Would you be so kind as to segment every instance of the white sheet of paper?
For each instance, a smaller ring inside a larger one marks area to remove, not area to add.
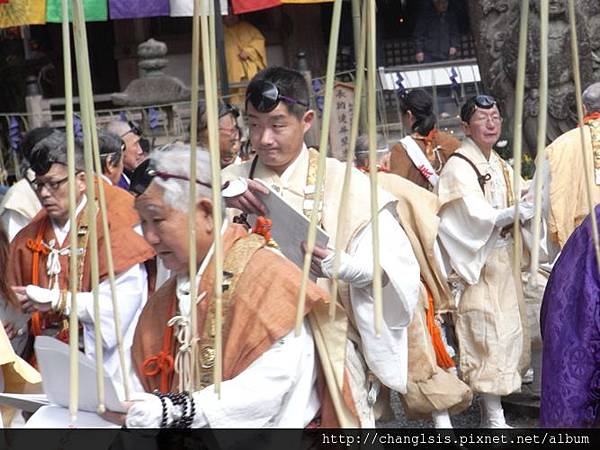
[[[57,405],[48,405],[40,408],[26,423],[25,428],[117,428],[121,428],[117,425],[107,421],[95,413],[82,411],[78,411],[75,422],[71,422],[70,414],[68,409]],[[107,438],[113,435],[106,435],[107,445],[106,449],[112,440]],[[102,448],[97,446],[98,442],[94,442],[93,448]],[[80,448],[85,448],[86,442],[82,442]],[[55,447],[48,446],[50,449]]]
[[[40,336],[35,339],[34,347],[42,379],[43,387],[49,402],[63,407],[68,408],[70,395],[69,381],[70,377],[69,346],[65,343],[47,336]],[[79,410],[95,413],[98,405],[96,371],[95,362],[79,351],[79,372],[78,376],[79,394]],[[111,378],[105,374],[104,378],[105,392],[105,405],[107,409],[116,412],[127,412],[122,404]]]
[[[7,393],[0,393],[0,404],[9,406],[29,412],[35,412],[41,407],[49,404],[46,394],[29,394]]]
[[[304,253],[302,250],[301,243],[307,240],[309,227],[310,223],[310,219],[295,210],[276,192],[269,186],[261,180],[255,180],[261,183],[270,190],[270,194],[266,195],[255,193],[259,199],[267,209],[266,217],[272,220],[272,226],[271,233],[272,237],[278,245],[282,254],[302,269],[304,262]],[[329,237],[323,229],[317,226],[316,245],[326,248],[329,240]],[[248,221],[254,227],[257,217],[254,215],[249,215]]]

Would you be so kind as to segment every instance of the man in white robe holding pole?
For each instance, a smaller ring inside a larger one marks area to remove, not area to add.
[[[409,241],[396,216],[394,198],[383,191],[379,191],[380,206],[379,213],[380,235],[391,237],[380,250],[383,275],[383,309],[384,325],[378,338],[375,333],[374,322],[372,244],[369,205],[369,179],[355,169],[352,173],[349,194],[349,204],[363,206],[339,211],[345,168],[345,164],[328,157],[322,202],[320,206],[320,225],[329,235],[331,243],[335,242],[338,220],[344,224],[341,230],[342,248],[338,302],[344,306],[345,313],[339,309],[334,322],[330,322],[327,307],[313,309],[311,320],[316,343],[328,382],[332,397],[338,397],[337,420],[341,427],[374,427],[373,404],[377,394],[377,380],[394,390],[405,394],[407,379],[407,331],[420,292],[419,267]],[[281,67],[271,67],[257,74],[247,87],[246,102],[251,143],[257,155],[254,159],[237,166],[230,166],[222,171],[223,182],[231,182],[225,192],[227,206],[260,215],[265,214],[264,207],[253,193],[269,193],[256,179],[260,179],[279,193],[293,208],[309,217],[314,206],[315,177],[319,151],[305,147],[304,135],[312,125],[315,112],[308,108],[309,96],[305,80],[299,72]],[[313,273],[320,278],[318,284],[328,288],[333,271],[334,251],[316,246],[313,258]]]

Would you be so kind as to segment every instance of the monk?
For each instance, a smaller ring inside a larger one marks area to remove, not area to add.
[[[190,154],[187,145],[173,144],[167,150],[151,154],[146,188],[136,199],[136,208],[141,216],[145,237],[174,275],[150,299],[144,309],[136,329],[132,353],[135,371],[133,377],[146,391],[156,393],[130,407],[125,420],[127,427],[190,427],[244,428],[277,427],[302,428],[312,423],[336,424],[325,420],[335,416],[326,402],[322,402],[317,383],[319,373],[312,333],[305,319],[299,336],[295,336],[294,328],[301,273],[297,267],[268,247],[265,235],[249,233],[242,225],[226,223],[220,231],[214,227],[214,206],[212,202],[209,154],[205,151],[198,151],[197,164],[196,239],[198,299],[190,299],[188,222]],[[224,250],[223,337],[223,380],[220,399],[215,392],[212,377],[215,358],[215,306],[213,297],[214,267],[214,235],[222,233]],[[190,381],[190,357],[188,344],[182,337],[190,334],[190,309],[197,304],[199,379]],[[306,314],[317,304],[327,300],[327,293],[310,283],[306,298]],[[112,414],[113,419],[124,419]]]

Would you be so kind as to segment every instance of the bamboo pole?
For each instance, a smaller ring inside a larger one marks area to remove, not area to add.
[[[581,150],[583,155],[585,182],[586,182],[588,206],[590,211],[590,215],[592,230],[592,234],[598,270],[600,275],[600,247],[597,218],[596,219],[594,200],[594,183],[591,176],[592,168],[589,163],[589,156],[586,152],[585,135],[584,130],[583,113],[582,90],[580,72],[580,66],[576,24],[575,6],[573,0],[569,0],[568,4],[569,12],[569,19],[571,35],[571,46],[576,97],[578,118],[581,141]]]
[[[368,77],[367,81],[368,107],[367,111],[368,119],[369,163],[369,171],[371,187],[371,216],[373,251],[373,287],[375,332],[379,337],[382,323],[382,290],[379,241],[379,217],[377,173],[376,114],[376,101],[377,97],[376,86],[377,75],[376,68],[376,21],[375,0],[370,0],[368,4],[368,9],[367,13],[368,21],[368,46],[367,57]]]
[[[547,110],[548,80],[548,42],[549,0],[540,0],[540,76],[539,99],[539,112],[537,136],[537,144],[536,167],[537,175],[535,178],[535,201],[534,199],[535,210],[533,222],[533,243],[531,251],[530,275],[529,282],[531,286],[538,286],[538,281],[539,255],[541,215],[542,191],[542,168],[544,163],[546,140]]]
[[[69,346],[70,386],[69,409],[72,424],[76,421],[78,406],[79,387],[78,382],[78,358],[79,354],[78,343],[78,323],[76,294],[78,289],[76,272],[78,264],[76,201],[74,136],[73,123],[73,93],[71,63],[70,35],[68,9],[68,0],[62,0],[62,28],[63,62],[65,82],[65,118],[67,149],[67,163],[69,198],[69,216],[70,228],[69,232],[70,242],[69,269],[69,290],[71,294],[71,308],[69,318]]]
[[[201,15],[202,53],[207,56],[202,58],[205,77],[205,95],[207,120],[208,142],[211,157],[212,197],[213,206],[215,278],[213,290],[213,300],[215,304],[215,363],[213,367],[213,382],[216,393],[220,396],[222,375],[222,296],[223,274],[223,262],[224,258],[221,231],[222,227],[220,157],[218,130],[218,117],[216,67],[209,67],[210,61],[216,61],[216,42],[214,22],[215,14],[209,14],[212,26],[206,13]]]
[[[346,155],[346,164],[338,217],[346,211],[348,206],[348,196],[352,171],[354,164],[354,153],[360,125],[361,103],[362,94],[365,76],[365,67],[366,27],[367,23],[366,16],[366,0],[362,5],[362,12],[359,18],[364,18],[360,25],[360,38],[357,38],[358,53],[357,55],[356,78],[354,96],[354,110],[351,123],[350,140]],[[335,316],[336,303],[338,288],[338,279],[340,264],[340,257],[342,249],[341,229],[344,224],[344,220],[338,220],[337,226],[335,248],[334,267],[330,293],[331,301],[329,311],[329,316],[332,321]]]
[[[82,95],[87,95],[87,100],[88,114],[91,119],[88,130],[91,134],[91,139],[93,163],[95,171],[95,180],[98,186],[98,199],[101,222],[104,238],[104,248],[107,265],[107,270],[113,308],[113,316],[115,327],[115,334],[124,390],[125,400],[130,401],[129,376],[123,346],[123,339],[121,323],[121,317],[119,313],[119,307],[116,294],[117,293],[113,258],[112,253],[111,238],[108,221],[106,198],[104,186],[101,176],[102,170],[95,118],[95,111],[92,88],[87,38],[87,34],[84,27],[83,38],[83,46],[84,52],[82,56],[84,60],[84,65],[87,69],[83,75],[85,77],[84,82],[88,88]],[[97,333],[101,331],[100,327],[96,327]],[[96,323],[100,323],[99,319]]]
[[[191,348],[190,373],[187,378],[180,374],[182,380],[188,380],[190,385],[183,385],[183,390],[190,391],[196,391],[197,357],[197,332],[198,328],[196,304],[197,292],[197,258],[196,235],[196,188],[197,170],[196,166],[197,154],[198,95],[199,85],[199,46],[200,32],[199,28],[200,0],[194,0],[193,12],[191,82],[191,100],[190,107],[191,111],[190,126],[190,171],[188,215],[189,274],[190,286],[190,322],[191,334],[189,344]]]
[[[98,391],[98,413],[102,414],[105,410],[104,400],[105,396],[103,368],[103,353],[100,323],[99,292],[98,288],[99,282],[98,249],[97,226],[96,222],[97,208],[95,200],[92,146],[90,128],[95,126],[94,118],[90,116],[89,97],[85,94],[87,90],[92,88],[86,82],[89,78],[89,67],[86,63],[87,46],[85,46],[85,20],[81,0],[73,0],[73,26],[77,69],[83,132],[85,170],[87,189],[86,188],[87,198],[86,210],[88,215],[89,245],[91,268],[91,283],[94,302],[94,316],[96,320],[95,333],[96,375]]]
[[[515,203],[514,241],[513,267],[515,274],[515,279],[521,280],[521,263],[522,235],[521,231],[518,207],[520,200],[522,161],[522,143],[523,109],[525,79],[526,59],[529,5],[529,1],[523,1],[521,5],[518,60],[515,99],[514,121],[513,128],[513,157],[514,161],[513,184],[513,196]]]
[[[325,169],[329,135],[330,122],[333,97],[333,90],[335,75],[335,65],[336,61],[342,4],[342,0],[335,0],[333,10],[326,76],[326,81],[322,127],[320,140],[318,166],[317,171],[313,206],[310,219],[303,269],[302,280],[298,300],[295,333],[299,337],[304,317],[306,292],[309,279],[309,274],[316,238],[316,229],[322,201],[322,193],[324,182]],[[335,303],[335,298],[330,300]]]

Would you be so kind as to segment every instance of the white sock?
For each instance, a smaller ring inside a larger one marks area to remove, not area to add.
[[[453,428],[448,411],[446,409],[441,411],[434,411],[432,414],[434,425],[436,429]]]
[[[501,403],[501,397],[493,394],[481,394],[481,399],[482,417],[484,417],[485,421],[482,420],[482,426],[493,428],[507,428],[508,426],[506,423]]]

